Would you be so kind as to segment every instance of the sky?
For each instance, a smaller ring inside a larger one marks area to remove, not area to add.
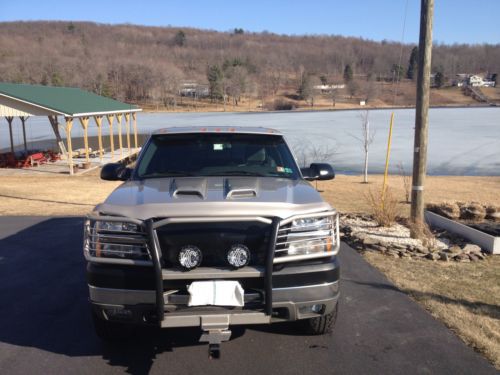
[[[74,1],[62,0],[0,0],[0,21],[39,20],[91,21],[101,23],[120,24],[127,23],[139,25],[189,27],[223,31],[228,31],[238,28],[253,32],[267,31],[272,33],[293,35],[316,34],[353,36],[377,41],[386,40],[414,43],[418,42],[419,24],[420,0],[287,0],[255,0],[249,1],[193,0],[175,1],[163,0],[125,0],[119,1],[97,0]],[[433,37],[435,43],[481,43],[500,44],[500,39],[500,0],[436,0]]]

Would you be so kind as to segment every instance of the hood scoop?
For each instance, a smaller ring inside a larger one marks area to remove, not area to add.
[[[226,199],[238,199],[253,198],[257,197],[258,187],[258,180],[254,178],[250,179],[246,178],[233,178],[227,179],[225,181]]]
[[[170,191],[173,198],[185,198],[196,197],[202,199],[206,199],[207,187],[207,182],[206,178],[176,178],[172,180]]]

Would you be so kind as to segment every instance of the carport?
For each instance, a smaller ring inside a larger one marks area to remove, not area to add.
[[[88,129],[92,117],[97,128],[99,164],[126,159],[135,155],[139,152],[137,130],[137,112],[143,110],[136,106],[118,101],[76,88],[64,87],[53,87],[37,85],[6,83],[0,83],[0,118],[4,116],[8,124],[10,140],[10,150],[13,155],[15,150],[12,125],[16,116],[20,120],[22,127],[24,151],[28,152],[25,123],[30,116],[47,116],[54,133],[62,158],[61,162],[67,165],[70,174],[74,175],[74,151],[72,145],[72,131],[75,120],[79,122],[83,129],[85,161],[90,166],[90,156],[88,141]],[[103,118],[106,118],[109,128],[109,152],[104,147],[102,134]],[[118,146],[115,150],[114,137],[114,119],[117,123]],[[59,128],[63,124],[66,135],[66,146],[61,136]],[[122,120],[124,116],[125,122],[125,134],[123,134]],[[133,128],[133,145],[131,141],[131,119]],[[124,147],[122,136],[126,135],[126,147]],[[59,118],[63,118],[65,123],[59,124]]]

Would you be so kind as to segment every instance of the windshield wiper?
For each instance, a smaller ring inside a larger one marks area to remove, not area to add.
[[[166,177],[186,177],[193,176],[193,174],[191,173],[180,171],[175,171],[171,171],[159,172],[147,174],[139,176],[141,178],[147,178]]]
[[[229,170],[231,171],[227,171],[219,172],[215,174],[211,174],[211,176],[218,176],[235,175],[250,176],[254,176],[265,177],[266,175],[261,173],[248,171],[243,171]]]

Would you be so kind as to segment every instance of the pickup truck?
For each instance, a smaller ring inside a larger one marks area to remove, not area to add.
[[[84,253],[87,263],[87,279],[93,319],[97,335],[105,341],[124,337],[131,327],[146,325],[164,328],[177,327],[201,327],[201,342],[209,343],[209,356],[219,357],[221,343],[230,339],[230,326],[294,321],[298,329],[305,329],[312,334],[323,334],[331,331],[336,320],[339,294],[339,218],[337,213],[320,195],[309,181],[334,179],[334,171],[328,163],[313,163],[307,168],[300,169],[282,134],[273,129],[244,127],[171,127],[154,132],[143,147],[133,169],[119,163],[106,164],[100,172],[103,180],[120,180],[125,181],[88,215],[84,224]]]

